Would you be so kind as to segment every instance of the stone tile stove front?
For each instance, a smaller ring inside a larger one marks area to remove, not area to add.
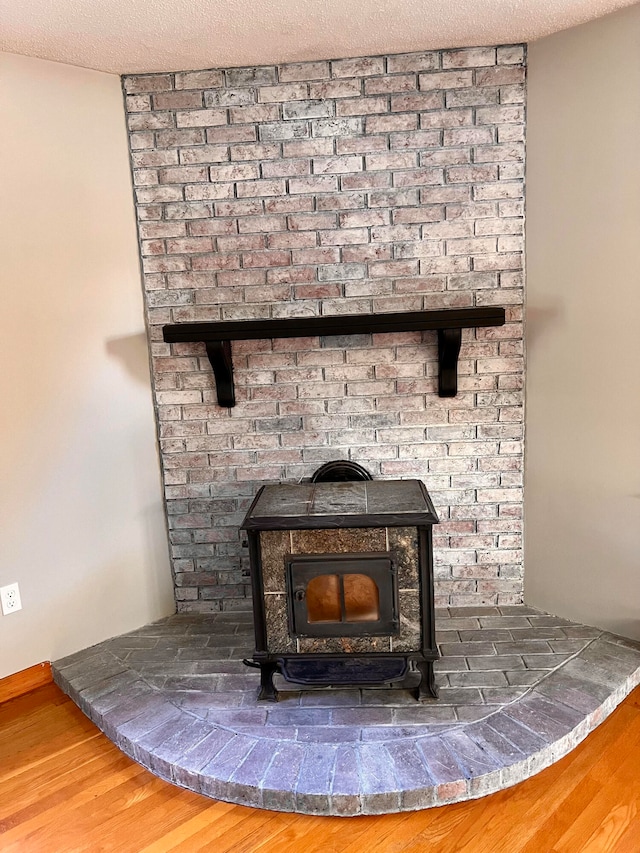
[[[255,627],[255,649],[252,661],[246,662],[261,669],[260,699],[278,700],[272,677],[279,671],[289,682],[308,685],[357,685],[393,683],[403,687],[413,686],[416,699],[437,695],[432,664],[439,657],[435,640],[433,581],[432,526],[438,519],[425,485],[417,480],[396,481],[336,482],[265,486],[260,490],[243,523],[249,540]]]

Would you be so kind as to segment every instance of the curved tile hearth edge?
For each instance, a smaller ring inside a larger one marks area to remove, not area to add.
[[[345,728],[346,739],[340,741],[340,730],[321,725],[322,733],[308,728],[304,739],[292,740],[282,726],[262,729],[256,725],[233,727],[218,725],[177,705],[174,694],[152,684],[108,649],[112,639],[53,664],[55,682],[122,751],[156,775],[172,783],[216,799],[264,809],[336,816],[391,813],[425,808],[477,798],[513,786],[553,764],[577,746],[640,682],[640,644],[595,630],[582,648],[525,690],[521,696],[475,720],[454,725],[394,726],[367,726],[368,740],[353,740],[353,728]],[[156,624],[156,631],[180,644],[181,629],[189,631],[190,621],[176,615]],[[494,616],[496,608],[486,609],[494,634],[497,623],[512,624],[517,607],[510,607],[507,615]],[[204,617],[200,637],[217,622],[213,613],[208,623]],[[584,626],[556,619],[570,633]],[[144,628],[118,639],[148,637]],[[231,639],[246,640],[235,624]],[[522,614],[547,615],[523,606]],[[216,628],[229,633],[230,620]],[[424,709],[436,707],[439,700],[429,700]],[[291,710],[291,728],[299,710]],[[201,702],[206,705],[206,687],[201,693]],[[456,616],[464,618],[464,609],[456,609]],[[477,618],[481,608],[469,610]],[[222,665],[222,672],[234,671]]]

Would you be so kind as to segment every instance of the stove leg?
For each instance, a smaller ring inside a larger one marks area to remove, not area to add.
[[[273,677],[279,670],[278,664],[273,662],[260,662],[260,689],[258,695],[258,700],[262,700],[278,702],[278,693],[273,682]]]
[[[418,661],[416,665],[418,670],[421,674],[421,679],[418,685],[414,690],[414,696],[419,701],[428,698],[438,698],[438,689],[435,680],[433,665],[433,661]]]

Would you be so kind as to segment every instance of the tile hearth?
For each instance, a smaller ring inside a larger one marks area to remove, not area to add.
[[[407,689],[297,689],[281,680],[278,704],[257,702],[258,672],[242,665],[253,649],[251,613],[179,614],[62,659],[53,665],[55,681],[124,752],[162,778],[213,798],[267,809],[319,814],[348,815],[398,812],[475,798],[510,786],[544,769],[571,750],[610,713],[640,681],[640,644],[522,606],[509,607],[457,608],[437,612],[437,635],[442,658],[435,664],[441,697],[418,703]]]

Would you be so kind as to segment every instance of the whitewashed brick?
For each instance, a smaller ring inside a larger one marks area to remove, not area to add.
[[[202,109],[176,113],[176,124],[178,128],[201,127],[207,127],[223,125],[227,125],[227,118],[226,111],[219,109]]]
[[[502,164],[499,164],[499,176],[500,180],[505,181],[520,179],[524,178],[524,163],[510,163]]]
[[[179,150],[180,159],[180,163],[184,165],[204,164],[227,161],[229,158],[229,148],[225,146],[203,145],[199,147],[189,148],[183,148]]]
[[[359,156],[346,156],[323,158],[314,158],[313,163],[313,170],[314,174],[337,174],[361,171],[363,168],[363,158]]]
[[[333,112],[333,104],[320,99],[315,100],[295,101],[284,104],[282,112],[284,119],[299,119],[316,118],[332,116]]]
[[[525,89],[524,85],[520,84],[521,85],[505,86],[500,87],[500,104],[524,104],[525,100]]]
[[[419,117],[413,113],[406,115],[393,115],[371,116],[367,117],[366,122],[366,131],[368,134],[379,133],[387,133],[393,131],[415,131],[418,127]]]
[[[496,48],[488,47],[486,48],[472,48],[457,50],[444,51],[442,55],[442,66],[444,69],[457,68],[465,68],[481,66],[488,66],[496,64]]]
[[[358,78],[350,79],[332,80],[323,82],[313,83],[309,84],[309,97],[325,100],[338,98],[353,97],[361,94],[362,90],[362,81]]]
[[[379,95],[378,97],[364,97],[340,100],[336,101],[336,116],[363,116],[387,111],[388,99]]]
[[[392,213],[394,224],[411,223],[426,223],[431,222],[438,223],[442,223],[444,219],[444,207],[441,205],[430,205],[421,207],[402,207],[399,209],[395,209]]]
[[[380,75],[384,72],[384,59],[380,57],[371,58],[366,57],[362,58],[337,60],[331,63],[331,68],[332,76],[340,78],[347,77]]]
[[[176,146],[199,145],[203,145],[205,141],[205,134],[203,129],[181,129],[179,130],[164,130],[156,133],[156,146],[159,148],[175,148]]]
[[[161,94],[154,94],[152,97],[153,108],[157,110],[170,110],[192,108],[202,108],[203,104],[203,97],[201,92],[172,92]]]
[[[175,75],[175,87],[177,90],[188,89],[207,89],[221,86],[223,82],[223,75],[221,71],[215,69],[211,70],[179,73]]]
[[[456,238],[469,237],[474,234],[474,222],[470,220],[449,220],[439,219],[422,227],[422,237],[428,239]]]
[[[496,125],[513,123],[520,124],[524,123],[524,108],[520,106],[488,106],[486,107],[479,107],[476,112],[476,123],[479,125]]]
[[[431,275],[435,274],[465,272],[470,269],[470,259],[464,256],[454,257],[436,257],[422,258],[420,262],[420,274],[425,275]],[[425,308],[449,307],[471,307],[473,303],[473,294],[438,294],[434,299],[424,298]]]
[[[413,91],[417,89],[417,78],[415,74],[396,74],[379,77],[374,77],[366,79],[364,83],[364,90],[366,95],[370,95]]]
[[[360,228],[352,228],[348,229],[339,229],[327,231],[318,231],[319,242],[321,246],[339,246],[366,243],[369,241],[369,233],[366,229]]]
[[[278,67],[278,77],[281,82],[293,82],[309,80],[321,80],[328,79],[330,75],[330,71],[329,62],[324,61],[316,62],[292,63]]]
[[[309,264],[318,266],[327,263],[331,264],[340,262],[340,250],[335,247],[326,246],[313,249],[295,250],[292,251],[292,262],[297,265],[302,264],[302,265]]]
[[[204,93],[204,103],[205,107],[222,107],[243,106],[255,103],[256,99],[256,91],[253,89],[233,89],[223,88],[210,91]]]
[[[512,161],[520,162],[524,160],[524,147],[523,143],[514,142],[487,146],[478,146],[474,148],[474,161],[477,163],[492,163],[496,162],[501,163]]]
[[[445,179],[444,170],[441,168],[424,168],[420,169],[408,170],[401,172],[397,172],[393,174],[393,183],[394,187],[404,187],[429,185],[438,186],[443,184]]]
[[[133,182],[136,187],[143,186],[153,186],[158,184],[159,180],[158,171],[151,169],[138,169],[133,172]]]
[[[206,129],[206,142],[212,144],[223,144],[249,142],[253,142],[256,138],[256,131],[254,126],[230,126],[226,125],[222,126],[211,127]]]
[[[154,145],[154,134],[151,132],[131,132],[129,136],[130,147],[132,151],[139,150],[137,149],[152,148]]]
[[[447,108],[471,106],[484,106],[498,103],[499,93],[497,88],[479,88],[475,87],[470,89],[456,89],[448,90],[445,95],[445,104]]]
[[[243,144],[239,145],[233,145],[229,148],[231,161],[256,160],[260,161],[279,158],[281,155],[281,149],[279,144]]]
[[[524,63],[526,47],[523,45],[514,45],[512,46],[501,46],[497,48],[497,62],[500,64],[519,64]]]
[[[521,594],[522,382],[523,58],[521,45],[234,69],[145,76],[125,79],[156,396],[167,500],[207,498],[232,501],[224,516],[238,519],[263,481],[309,477],[320,463],[341,456],[361,462],[377,476],[425,478],[444,522],[439,533],[437,596],[441,604],[509,601]],[[509,309],[506,326],[463,332],[457,398],[437,398],[437,346],[434,332],[234,342],[237,407],[220,410],[208,361],[200,344],[167,345],[161,340],[164,323],[414,310],[501,304]],[[194,570],[198,559],[213,574],[239,555],[236,530],[228,540],[198,511],[185,507],[171,531],[176,568]],[[180,607],[224,608],[214,584],[180,599]],[[185,549],[207,549],[187,557]]]
[[[171,91],[173,87],[170,75],[166,74],[160,75],[153,75],[148,75],[129,76],[124,78],[124,89],[127,94],[132,94],[158,92]]]
[[[492,270],[521,270],[523,266],[523,257],[521,253],[504,253],[506,254],[487,255],[474,257],[474,269],[481,271]],[[522,294],[520,290],[516,293],[512,294],[511,298],[515,298],[522,302]],[[482,298],[486,300],[491,297],[488,294]],[[491,304],[485,300],[484,304]],[[504,297],[503,302],[509,297]]]
[[[319,281],[348,281],[365,278],[366,272],[366,268],[364,264],[344,264],[318,266],[318,277]]]
[[[494,165],[484,166],[470,165],[472,166],[452,166],[446,169],[446,174],[448,182],[455,183],[471,183],[484,182],[498,180],[498,167]]]
[[[336,139],[336,154],[360,154],[387,150],[387,141],[386,137],[380,136],[375,137],[355,138],[340,138]]]
[[[289,192],[293,194],[299,193],[332,192],[338,190],[338,185],[337,178],[332,175],[321,175],[307,178],[297,178],[289,180]]]
[[[132,113],[132,112],[149,111],[151,110],[151,97],[147,94],[142,95],[129,95],[125,96],[125,104],[127,112]]]
[[[356,118],[335,118],[333,119],[321,119],[311,122],[311,126],[314,137],[318,137],[351,136],[360,134],[362,130],[362,119]],[[327,153],[327,145],[331,151],[330,143],[318,141],[317,147],[313,150],[309,146],[309,153]]]
[[[419,111],[424,110],[437,110],[445,106],[444,92],[436,90],[412,94],[400,95],[393,95],[391,98],[391,108],[393,112]]]
[[[262,141],[280,141],[308,137],[310,133],[308,122],[302,121],[290,121],[285,123],[277,123],[261,124],[259,127],[259,136]]]
[[[234,184],[230,183],[226,184],[217,183],[213,184],[197,183],[199,184],[185,185],[183,190],[185,199],[190,200],[210,200],[229,199],[234,197]]]
[[[478,220],[475,224],[475,233],[478,235],[486,235],[490,234],[497,235],[522,235],[524,228],[524,220],[520,218],[501,218],[499,219],[488,219]]]
[[[512,199],[524,198],[524,188],[522,182],[511,182],[501,181],[498,185],[497,183],[486,185],[481,184],[473,187],[473,196],[474,200],[489,200]]]
[[[261,86],[268,85],[276,82],[276,69],[272,66],[264,65],[252,68],[228,68],[224,73],[227,86],[231,87],[236,86]]]
[[[281,180],[248,180],[240,183],[236,184],[236,193],[239,198],[251,198],[265,196],[278,196],[284,194],[285,190],[285,183]]]
[[[172,113],[168,112],[164,113],[135,113],[128,116],[127,124],[130,131],[147,131],[163,129],[174,127],[174,117]]]
[[[137,168],[142,167],[150,167],[165,166],[177,164],[178,160],[178,152],[175,150],[159,150],[154,151],[132,152],[132,165]]]
[[[260,103],[288,102],[295,100],[306,100],[309,95],[308,83],[300,82],[294,82],[292,83],[284,83],[274,86],[261,87],[258,91],[258,99]]]
[[[277,106],[273,105],[261,105],[230,108],[229,113],[231,124],[243,124],[267,121],[277,120],[279,116],[279,111]]]
[[[373,260],[386,260],[391,259],[393,252],[393,247],[388,245],[374,244],[373,245],[355,246],[345,246],[342,250],[342,260],[347,263],[352,262],[367,262]]]
[[[455,88],[465,88],[473,86],[473,71],[445,71],[436,73],[422,74],[419,77],[419,86],[422,91],[433,90],[445,90]]]
[[[381,171],[357,175],[346,175],[341,177],[340,182],[341,190],[355,190],[368,189],[389,188],[391,187],[393,175],[386,171]]]
[[[471,162],[471,149],[458,149],[454,150],[440,149],[439,150],[421,151],[419,154],[419,164],[422,166],[438,166],[463,165]]]
[[[416,225],[408,225],[381,226],[376,226],[371,229],[371,238],[372,242],[380,242],[417,241],[420,239],[420,227]]]
[[[452,128],[470,126],[474,124],[474,117],[472,109],[450,109],[448,110],[438,110],[420,114],[420,125],[422,129],[431,128]]]
[[[409,169],[417,166],[417,158],[416,153],[406,151],[402,152],[379,154],[367,154],[365,157],[366,166],[367,170],[378,170]]]
[[[374,210],[357,210],[339,214],[338,220],[341,227],[348,228],[367,226],[386,225],[389,221],[389,215],[388,211]]]
[[[139,233],[141,238],[146,239],[150,239],[162,237],[177,237],[186,235],[186,227],[185,223],[177,222],[152,222],[150,223],[141,223],[139,226]]]
[[[440,130],[425,130],[421,131],[415,130],[414,131],[391,133],[390,137],[390,148],[395,149],[417,148],[422,149],[428,147],[437,147],[441,145],[442,138]]]

